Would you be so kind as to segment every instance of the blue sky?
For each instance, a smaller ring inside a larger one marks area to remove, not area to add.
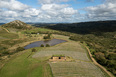
[[[45,22],[49,23],[54,22],[65,22],[69,23],[78,22],[92,21],[107,20],[116,20],[116,0],[0,0],[0,22],[9,22],[15,20],[20,20],[26,22]]]

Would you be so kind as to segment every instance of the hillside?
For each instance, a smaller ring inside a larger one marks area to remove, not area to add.
[[[31,29],[32,27],[32,26],[25,23],[19,20],[15,20],[15,21],[10,22],[2,25],[2,27],[10,28],[23,29]]]
[[[116,31],[116,21],[96,21],[92,22],[84,22],[78,23],[64,24],[57,24],[53,26],[54,25],[50,26],[45,26],[48,28],[58,30],[70,32],[81,34],[91,34],[98,33],[99,35],[99,32],[112,32]]]
[[[80,23],[64,24],[57,24],[53,26],[45,26],[48,28],[61,31],[69,32],[74,33],[74,35],[70,34],[70,38],[71,40],[80,41],[83,43],[87,43],[86,44],[89,48],[91,52],[91,53],[98,63],[99,63],[105,67],[110,71],[116,76],[116,21],[98,21],[94,22],[84,22]]]
[[[116,75],[115,69],[116,67],[115,54],[116,42],[114,35],[116,35],[116,32],[101,32],[102,35],[88,34],[87,33],[83,35],[84,34],[73,33],[70,28],[71,27],[72,26],[68,24],[70,27],[64,26],[65,31],[48,29],[46,28],[37,28],[37,27],[30,29],[27,30],[27,28],[24,29],[23,26],[25,26],[21,21],[17,21],[17,20],[10,23],[6,23],[8,24],[5,26],[2,25],[0,28],[0,38],[1,36],[0,45],[0,76],[5,77],[9,76],[10,77],[21,77],[19,76],[26,77],[26,76],[33,77],[39,77],[37,76],[44,77],[56,77],[60,76],[65,77],[77,77],[79,76],[88,77],[86,76],[91,77],[95,76],[98,77],[109,77],[106,72],[96,66],[91,60],[86,51],[84,46],[83,45],[87,46],[90,49],[91,53],[93,56],[97,61],[98,62],[103,65],[110,71],[115,75]],[[56,39],[60,39],[67,40],[67,42],[66,43],[62,43],[54,46],[46,47],[39,47],[33,48],[37,51],[36,52],[32,52],[32,49],[24,49],[25,46],[33,42],[37,41],[46,40],[42,38],[48,34],[51,34],[51,37]],[[49,62],[48,59],[50,59],[52,55],[58,55],[60,54],[64,55],[68,58],[72,60],[71,61],[67,59],[67,61],[65,62]],[[16,27],[21,26],[23,27],[19,29]],[[14,27],[10,24],[14,24],[15,27]],[[87,29],[92,29],[88,27]],[[48,26],[46,27],[50,27],[52,26]],[[54,27],[56,26],[51,25]],[[65,27],[66,27],[68,28],[66,29]],[[100,34],[97,32],[96,32],[96,33]],[[18,64],[18,68],[17,66]],[[17,72],[16,70],[17,68]]]
[[[5,77],[109,77],[109,76],[93,63],[89,58],[87,54],[87,51],[77,42],[69,40],[69,37],[61,35],[57,35],[53,34],[54,38],[63,39],[68,41],[54,46],[48,47],[36,47],[36,52],[32,52],[32,49],[28,49],[18,53],[4,66],[5,67],[0,70],[0,76]],[[60,62],[56,61],[56,62],[49,61],[49,60],[52,54],[53,55],[56,54],[63,54],[72,59],[71,60],[71,61],[67,59],[67,61]],[[29,58],[28,56],[31,52],[31,56]],[[16,70],[17,68],[17,72]]]

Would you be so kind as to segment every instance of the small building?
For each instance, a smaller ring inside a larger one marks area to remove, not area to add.
[[[52,56],[50,60],[49,58],[49,61],[65,61],[66,59],[66,57],[61,55],[59,56]]]

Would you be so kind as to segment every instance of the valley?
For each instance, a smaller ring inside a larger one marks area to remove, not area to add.
[[[5,24],[2,26],[0,26],[0,76],[3,77],[110,77],[110,76],[113,77],[113,76],[109,71],[110,75],[107,73],[107,70],[105,71],[102,69],[92,61],[87,49],[87,47],[90,51],[90,54],[92,54],[92,57],[96,59],[97,61],[96,56],[99,56],[99,54],[97,55],[94,48],[93,50],[89,44],[92,45],[94,44],[90,42],[92,41],[93,43],[94,41],[95,40],[103,37],[97,37],[91,34],[81,35],[83,34],[77,34],[69,31],[55,30],[51,29],[48,25],[48,29],[47,27],[34,27],[36,26],[27,25],[24,23],[20,21],[16,20],[11,23]],[[24,49],[25,46],[37,41],[43,41],[50,40],[53,39],[58,39],[65,40],[67,41],[53,46],[48,45],[40,45],[40,47],[36,47],[28,49]],[[62,55],[66,56],[66,60],[64,61],[52,61],[48,60],[54,55]],[[101,56],[100,54],[100,61],[102,59],[104,61],[104,57],[103,59],[101,58],[102,54]],[[116,52],[108,52],[108,54],[113,53],[113,54]],[[115,68],[113,69],[114,71],[113,72],[115,75]],[[90,41],[90,37],[94,38],[94,40],[92,38]],[[96,45],[94,45],[98,47],[100,46]],[[114,61],[114,57],[112,61]],[[12,26],[13,24],[13,28]]]

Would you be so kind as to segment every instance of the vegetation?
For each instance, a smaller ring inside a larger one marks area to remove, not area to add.
[[[43,43],[42,45],[41,43],[41,47],[44,47]]]
[[[9,28],[13,28],[25,30],[26,29],[31,29],[33,28],[29,25],[21,21],[17,20],[10,22],[2,25],[2,27]]]
[[[71,57],[75,60],[67,62],[49,62],[50,66],[52,70],[53,76],[55,77],[60,76],[71,77],[76,76],[76,77],[80,76],[87,77],[85,76],[93,77],[91,76],[101,77],[99,76],[103,77],[107,77],[103,71],[101,71],[101,69],[94,65],[88,57],[87,55],[87,51],[81,47],[81,45],[77,42],[68,40],[68,42],[62,43],[62,44],[49,47],[42,48],[42,49],[31,57],[36,58],[37,58],[41,59],[45,57],[48,57],[49,60],[51,57],[52,56],[65,56],[63,55]],[[58,35],[54,35],[54,37],[61,37],[65,39],[67,39],[66,35],[65,37],[60,35],[56,36]]]
[[[46,44],[46,47],[50,47],[50,45],[48,44]]]
[[[70,32],[75,33],[71,35],[70,34],[70,39],[73,40],[77,41],[81,41],[81,43],[85,42],[87,46],[88,46],[91,52],[91,53],[93,56],[97,61],[99,63],[104,66],[116,76],[116,67],[115,69],[116,63],[116,55],[115,57],[116,53],[116,21],[99,21],[97,22],[84,22],[80,23],[66,24],[57,24],[53,26],[45,26],[48,28],[56,30]]]
[[[52,75],[50,67],[48,63],[44,61],[43,61],[40,59],[35,59],[30,56],[29,58],[26,58],[28,55],[29,54],[32,52],[30,48],[29,50],[26,50],[22,52],[17,53],[14,57],[11,57],[11,60],[5,64],[4,69],[3,67],[0,71],[0,76],[3,77],[52,77]]]
[[[48,35],[43,37],[45,39],[51,39],[51,34],[48,33]]]
[[[91,62],[91,61],[88,57],[87,52],[80,45],[77,41],[79,41],[84,44],[90,49],[91,53],[93,56],[97,61],[98,62],[105,67],[110,71],[116,76],[116,25],[115,27],[116,22],[114,21],[108,21],[102,22],[104,21],[101,22],[92,22],[84,23],[64,24],[57,24],[53,26],[44,26],[47,28],[39,28],[29,27],[29,25],[22,27],[17,27],[14,23],[10,26],[8,26],[9,24],[1,26],[0,29],[0,68],[2,67],[3,63],[5,63],[4,57],[6,56],[10,59],[0,71],[0,76],[5,77],[26,77],[26,76],[30,77],[34,77],[38,76],[43,77],[52,77],[52,72],[54,76],[81,76],[90,76],[88,77],[94,76],[98,77],[102,76],[103,77],[108,76]],[[63,40],[68,40],[68,42],[58,45],[50,47],[46,43],[46,47],[42,44],[40,48],[35,49],[24,50],[23,46],[27,45],[19,46],[26,42],[34,40],[43,39],[43,36],[44,36],[44,39],[50,39],[51,33],[54,38],[65,39]],[[73,58],[74,60],[73,62],[69,62],[65,63],[64,62],[60,63],[60,62],[55,63],[49,62],[49,64],[45,61],[48,60],[50,56],[55,55],[53,54],[59,55],[57,54],[62,54]],[[15,51],[17,52],[15,57],[12,57],[13,54],[10,54]],[[33,56],[29,56],[27,59],[27,57],[31,52]],[[40,51],[34,54],[33,52],[38,51],[38,50]],[[70,36],[69,41],[67,36]],[[61,35],[56,35],[56,34],[60,34]],[[17,31],[21,30],[21,32]],[[47,34],[47,36],[43,35]],[[19,52],[17,51],[21,51],[23,52]],[[6,30],[7,28],[8,32]],[[61,36],[64,35],[66,36]],[[70,41],[73,40],[75,41]]]
[[[37,51],[34,47],[32,50],[32,52],[36,52]]]
[[[5,30],[1,28],[0,33],[0,37],[3,37],[0,39],[4,38],[2,39],[17,39],[18,38],[18,34],[10,33],[6,32]]]
[[[16,50],[16,52],[25,50],[24,47],[18,47]]]

